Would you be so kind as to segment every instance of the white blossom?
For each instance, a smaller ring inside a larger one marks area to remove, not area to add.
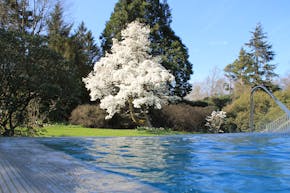
[[[210,128],[210,130],[216,133],[221,132],[222,132],[224,131],[220,130],[221,126],[224,122],[224,120],[226,117],[226,112],[222,111],[213,111],[210,116],[207,116],[206,120],[208,122],[204,125]]]
[[[116,113],[120,112],[121,109],[125,107],[130,98],[135,108],[148,108],[149,106],[160,109],[162,105],[166,104],[169,98],[169,92],[168,83],[174,82],[174,76],[167,71],[160,63],[160,58],[149,55],[150,47],[149,35],[150,31],[149,27],[143,25],[137,21],[131,23],[121,32],[122,36],[122,41],[119,41],[113,38],[112,53],[106,53],[94,66],[94,70],[85,78],[82,79],[90,93],[91,100],[94,101],[99,99],[101,103],[100,107],[106,110],[108,114],[107,119],[110,119]]]

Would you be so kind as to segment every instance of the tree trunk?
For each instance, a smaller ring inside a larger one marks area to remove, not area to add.
[[[152,127],[152,125],[150,119],[150,115],[149,117],[148,113],[144,113],[144,114],[146,121],[146,126],[148,127]]]
[[[133,99],[131,98],[129,98],[129,107],[130,117],[133,122],[139,126],[145,126],[143,125],[150,127],[151,127],[150,119],[149,118],[147,114],[148,113],[144,113],[145,117],[145,121],[144,119],[140,119],[135,116],[135,114],[133,104]]]
[[[3,136],[7,137],[11,137],[14,136],[14,128],[8,129],[9,128],[5,128],[5,132],[4,130]]]
[[[133,102],[132,104],[133,100],[132,98],[129,98],[129,107],[130,117],[134,123],[139,124],[139,122],[136,118],[134,112]]]

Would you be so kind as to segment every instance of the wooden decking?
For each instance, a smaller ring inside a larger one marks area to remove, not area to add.
[[[0,180],[1,178],[0,187],[0,193],[36,193],[41,192],[41,191],[37,189],[23,176],[22,176],[20,171],[15,168],[6,160],[0,160]]]
[[[130,178],[118,175],[101,170],[92,170],[87,166],[81,162],[64,153],[55,151],[42,145],[32,138],[0,138],[0,193],[74,193],[84,193],[88,192],[92,193],[99,192],[103,193],[122,192],[132,192],[136,193],[149,192],[160,192],[159,190]]]

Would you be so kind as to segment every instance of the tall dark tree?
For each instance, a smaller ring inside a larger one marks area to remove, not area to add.
[[[259,85],[265,85],[268,89],[273,90],[277,89],[277,86],[272,83],[273,79],[278,75],[274,72],[276,65],[270,63],[274,58],[274,53],[272,50],[272,45],[267,42],[267,37],[262,28],[261,24],[258,24],[255,29],[252,33],[252,36],[249,42],[245,44],[245,48],[240,49],[239,58],[234,61],[233,63],[226,66],[225,71],[227,74],[227,76],[234,80],[241,80],[243,83],[252,87]]]
[[[63,10],[61,4],[57,3],[54,10],[51,14],[50,18],[48,22],[48,28],[49,46],[57,52],[61,54],[65,59],[69,61],[75,65],[78,71],[80,77],[84,77],[92,70],[93,64],[97,61],[99,54],[99,49],[95,42],[91,31],[88,30],[83,22],[79,25],[75,33],[71,33],[72,25],[65,22],[63,18]]]
[[[73,44],[71,46],[74,54],[72,58],[70,60],[74,65],[76,67],[78,76],[78,80],[80,87],[79,94],[80,92],[81,99],[80,103],[88,103],[90,100],[89,93],[84,84],[82,80],[82,78],[86,77],[92,70],[94,65],[98,58],[100,54],[99,48],[96,44],[93,37],[92,32],[88,30],[83,22],[78,26],[78,27],[75,33],[71,37],[72,42]]]
[[[276,65],[270,63],[274,58],[275,54],[272,50],[272,45],[267,42],[267,37],[265,33],[263,31],[261,24],[259,23],[256,27],[254,32],[250,32],[252,33],[252,37],[249,42],[245,44],[248,48],[249,49],[249,53],[251,56],[254,62],[254,69],[256,74],[260,75],[261,81],[263,81],[260,83],[271,89],[273,89],[277,86],[273,85],[272,81],[274,77],[278,76],[274,71],[276,67]]]
[[[75,61],[77,54],[76,47],[74,39],[71,34],[72,24],[66,22],[63,17],[64,11],[61,3],[57,2],[54,9],[51,13],[47,23],[48,23],[48,46],[57,53],[61,55],[65,61],[64,63],[57,64],[63,67],[69,69],[70,73],[68,76],[70,77],[72,82],[69,82],[66,84],[75,85],[75,87],[70,87],[62,89],[61,97],[56,98],[53,102],[55,110],[50,116],[52,120],[57,121],[62,121],[67,119],[71,111],[75,106],[81,102],[81,97],[82,93],[78,91],[82,88],[81,78],[79,76],[79,69]],[[64,81],[63,83],[60,79],[59,85],[63,85]]]
[[[94,38],[91,31],[88,30],[85,25],[83,21],[78,27],[76,32],[75,33],[72,37],[74,42],[75,50],[76,48],[75,54],[76,52],[75,62],[79,69],[80,77],[86,77],[91,70],[92,70],[93,66],[98,59],[100,52],[99,48],[98,47],[95,42]]]
[[[257,72],[258,70],[256,65],[254,65],[254,62],[250,54],[246,52],[245,48],[241,48],[238,59],[237,59],[231,64],[227,65],[225,69],[226,75],[230,80],[236,81],[241,80],[244,84],[249,85],[258,85],[262,84],[262,80],[260,76]]]
[[[63,14],[64,12],[62,6],[60,2],[58,2],[55,6],[55,7],[50,16],[48,20],[48,27],[49,47],[51,48],[62,55],[63,55],[64,58],[68,60],[73,57],[72,44],[71,39],[69,38],[71,30],[71,29],[73,25],[65,22],[63,18]]]
[[[15,135],[15,128],[21,124],[26,124],[30,121],[33,122],[46,120],[47,121],[66,121],[74,107],[82,102],[87,102],[89,98],[82,80],[92,68],[93,64],[98,58],[99,50],[95,43],[91,32],[82,23],[74,34],[71,33],[72,24],[66,23],[63,17],[63,10],[60,3],[56,3],[54,8],[47,18],[49,12],[48,5],[49,0],[0,0],[0,46],[1,50],[0,57],[0,135],[11,136]],[[31,111],[37,111],[38,116]],[[30,120],[30,115],[35,116]]]
[[[57,53],[61,54],[68,63],[75,68],[74,74],[75,76],[75,81],[78,86],[79,92],[75,93],[78,99],[78,103],[85,103],[89,102],[89,96],[88,92],[85,88],[82,78],[87,76],[87,74],[91,71],[94,64],[98,58],[99,54],[99,49],[95,43],[94,39],[91,32],[86,27],[82,22],[74,33],[71,32],[72,24],[66,23],[63,17],[63,9],[61,3],[56,3],[55,8],[51,14],[48,23],[48,27],[49,47],[56,51]],[[71,93],[70,96],[74,96]]]
[[[42,103],[50,103],[48,107],[54,107],[49,109],[51,114],[60,105],[58,101],[67,99],[65,104],[64,102],[62,108],[68,107],[66,103],[70,102],[73,91],[76,86],[74,83],[73,69],[69,68],[69,64],[64,64],[66,62],[61,55],[47,47],[47,41],[44,37],[35,35],[25,34],[19,32],[7,31],[1,29],[0,32],[0,87],[0,135],[13,136],[15,131],[15,128],[24,122],[26,109],[29,103],[34,99],[40,99]]]
[[[162,1],[158,0],[120,0],[115,6],[114,10],[101,36],[103,53],[110,52],[112,44],[112,38],[120,39],[120,31],[125,28],[127,24],[137,19],[142,22],[143,22],[151,27],[151,32],[150,36],[151,42],[151,53],[153,56],[160,55],[162,59],[162,65],[167,69],[175,76],[176,82],[172,87],[172,93],[182,97],[191,91],[191,86],[188,82],[192,73],[192,64],[188,61],[189,55],[186,47],[182,42],[180,38],[174,33],[170,26],[172,20],[169,6],[166,0]]]

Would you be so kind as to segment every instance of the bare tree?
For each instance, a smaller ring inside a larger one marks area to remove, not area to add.
[[[207,97],[218,96],[229,94],[229,91],[227,90],[228,86],[228,83],[225,78],[222,74],[220,69],[216,66],[213,66],[215,67],[211,70],[210,70],[209,74],[206,78],[206,79],[200,82],[194,82],[193,84],[191,93],[186,97],[186,99],[191,100],[199,100],[203,99]]]
[[[45,27],[47,19],[55,3],[55,0],[13,0],[15,1],[0,0],[0,26],[6,29],[10,29],[28,33],[32,34],[36,34],[45,33],[46,29]]]

